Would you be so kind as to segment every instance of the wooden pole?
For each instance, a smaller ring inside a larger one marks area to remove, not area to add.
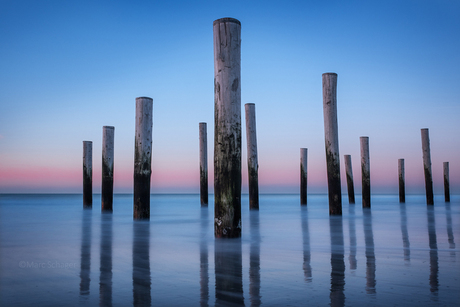
[[[306,148],[301,148],[300,151],[300,191],[301,205],[306,205],[307,203],[307,167],[308,149]]]
[[[449,173],[449,162],[443,162],[443,170],[444,184],[445,202],[450,202],[450,192]]]
[[[430,147],[429,132],[428,128],[422,128],[421,131],[422,146],[423,158],[424,173],[425,177],[426,199],[427,205],[434,205],[433,192],[433,184],[432,175],[431,162]]]
[[[199,124],[200,156],[200,200],[202,206],[208,206],[208,172],[207,149],[207,125],[204,121]]]
[[[92,208],[92,141],[83,141],[83,208]]]
[[[338,132],[337,109],[337,73],[324,73],[322,76],[323,98],[324,129],[325,133],[325,142],[328,184],[329,206],[329,211],[330,215],[342,215],[341,185],[340,178],[340,166],[339,151]]]
[[[214,61],[214,101],[215,107],[214,152],[214,183],[215,217],[214,221],[215,237],[241,237],[241,85],[240,77],[241,41],[241,25],[238,20],[231,18],[224,18],[213,21]]]
[[[254,103],[246,103],[245,106],[246,132],[247,142],[247,154],[248,172],[249,194],[250,209],[259,209],[259,200],[258,177],[258,164],[257,147],[256,128],[255,105]]]
[[[153,112],[153,99],[146,97],[138,97],[136,100],[136,116],[135,139],[134,175],[134,193],[133,216],[134,219],[150,219],[150,190],[151,168],[152,144]]]
[[[102,174],[101,197],[101,211],[113,211],[113,185],[114,163],[114,126],[104,126],[103,129],[102,161]]]
[[[344,155],[344,159],[346,172],[347,185],[348,191],[349,204],[355,204],[354,184],[353,177],[352,164],[351,155]]]
[[[371,204],[370,180],[370,169],[369,146],[369,137],[360,137],[361,153],[361,159],[362,181],[362,204],[363,208],[370,208]]]
[[[399,188],[399,199],[400,203],[405,203],[405,170],[404,159],[398,159],[398,168]]]

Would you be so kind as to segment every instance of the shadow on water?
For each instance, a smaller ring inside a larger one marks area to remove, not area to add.
[[[260,235],[260,231],[259,210],[250,210],[250,254],[249,281],[250,283],[249,288],[249,292],[250,296],[251,306],[261,306],[260,285],[260,244],[261,240]]]
[[[453,233],[452,224],[451,207],[450,202],[445,202],[446,215],[447,235],[448,235],[449,249],[451,249],[452,250],[450,254],[453,259],[455,259],[455,254],[456,256],[455,250],[455,246],[454,237]]]
[[[357,242],[356,233],[355,222],[356,218],[355,213],[355,205],[349,205],[349,221],[348,219],[349,225],[350,247],[349,261],[350,269],[351,271],[352,269],[352,274],[354,274],[356,269],[357,269],[357,260],[356,256],[357,250]]]
[[[200,306],[204,307],[210,305],[208,304],[209,298],[209,284],[208,261],[208,240],[207,236],[208,230],[208,217],[209,213],[208,211],[208,207],[201,207],[201,214],[200,225],[201,229],[200,246]]]
[[[401,229],[403,245],[404,253],[404,259],[407,265],[410,261],[410,244],[408,230],[408,226],[406,210],[406,204],[404,203],[400,203],[400,213]]]
[[[308,211],[307,206],[301,206],[301,225],[302,229],[303,247],[303,266],[305,281],[308,283],[312,282],[312,276],[311,259],[310,240],[308,220]]]
[[[372,217],[370,208],[363,208],[363,220],[364,232],[365,244],[366,266],[366,293],[374,295],[376,294],[376,275],[375,277],[376,267],[373,230],[372,225]]]
[[[133,253],[132,257],[133,261],[133,306],[151,306],[151,283],[150,260],[149,254],[150,244],[150,225],[149,221],[133,221]]]
[[[430,274],[429,278],[430,286],[430,290],[433,296],[432,299],[437,300],[438,290],[439,286],[438,277],[438,270],[439,272],[438,263],[438,258],[437,241],[435,219],[434,210],[434,206],[427,206],[427,221],[429,242],[430,254],[429,253],[430,263]]]
[[[244,306],[242,274],[242,244],[240,238],[230,239],[219,239],[215,238],[215,279],[216,279],[215,286],[216,306]]]
[[[112,306],[112,246],[113,216],[111,212],[101,213],[101,230],[100,253],[100,283],[99,292],[100,306]]]
[[[342,216],[330,216],[329,221],[330,230],[331,250],[331,278],[330,301],[330,306],[345,306],[345,296],[344,292],[345,282],[345,274],[344,251],[344,240],[343,233]]]
[[[92,224],[92,209],[85,209],[82,213],[82,229],[81,250],[80,273],[80,296],[88,298],[90,291],[90,278],[91,256],[91,246]]]

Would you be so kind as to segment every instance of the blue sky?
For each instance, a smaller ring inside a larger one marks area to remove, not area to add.
[[[213,120],[213,66],[212,21],[224,17],[238,18],[242,25],[242,103],[255,103],[259,157],[259,173],[262,192],[298,192],[300,147],[309,147],[308,167],[309,193],[325,193],[326,185],[321,81],[322,72],[338,73],[338,111],[341,166],[344,175],[343,154],[351,154],[356,188],[360,192],[359,136],[369,136],[370,144],[372,192],[397,193],[397,158],[405,158],[408,193],[423,192],[420,128],[430,128],[435,193],[442,194],[442,162],[449,161],[452,191],[460,194],[460,135],[460,77],[457,71],[460,64],[460,1],[437,0],[367,1],[0,1],[0,188],[0,192],[81,192],[82,140],[93,140],[94,187],[96,192],[100,184],[102,125],[115,125],[115,192],[132,192],[135,97],[150,96],[154,102],[154,139],[152,192],[199,192],[198,122],[208,122],[210,187],[212,191]],[[246,185],[246,151],[243,139],[243,185]]]

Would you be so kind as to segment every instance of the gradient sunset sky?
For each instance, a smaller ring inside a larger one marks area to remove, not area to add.
[[[351,153],[356,193],[360,194],[360,136],[369,136],[372,193],[397,193],[397,160],[404,157],[406,166],[406,192],[423,194],[424,186],[420,128],[429,128],[435,193],[443,193],[442,162],[450,161],[451,193],[460,192],[460,0],[342,1],[40,1],[2,0],[0,6],[0,193],[35,192],[82,192],[82,140],[93,140],[93,192],[100,192],[101,176],[102,126],[115,126],[115,193],[132,193],[133,180],[135,97],[150,96],[154,102],[154,136],[152,193],[199,192],[199,122],[208,122],[208,154],[210,192],[213,186],[214,97],[213,90],[213,20],[224,17],[240,19],[242,25],[241,76],[243,139],[243,192],[247,192],[247,172],[244,118],[244,103],[255,103],[259,159],[259,180],[261,193],[299,192],[300,172],[300,147],[308,148],[308,193],[327,193],[321,74],[335,71],[338,75],[338,118],[343,194],[346,190],[343,155]]]

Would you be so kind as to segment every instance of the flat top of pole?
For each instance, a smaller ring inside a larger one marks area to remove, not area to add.
[[[116,127],[112,126],[103,126],[104,129],[113,129]]]
[[[206,122],[199,122],[199,125],[206,125]]]
[[[137,97],[136,100],[141,99],[146,99],[154,101],[153,100],[153,99],[149,97],[141,96],[142,97]]]
[[[92,141],[83,141],[83,143],[92,143]]]
[[[232,18],[226,17],[228,18],[221,18],[214,21],[213,24],[214,25],[218,23],[231,22],[235,23],[241,26],[241,22],[239,20]]]
[[[255,105],[255,103],[247,103],[244,105]]]
[[[324,75],[336,75],[337,77],[337,73],[332,72],[328,72],[326,73],[321,74]]]

